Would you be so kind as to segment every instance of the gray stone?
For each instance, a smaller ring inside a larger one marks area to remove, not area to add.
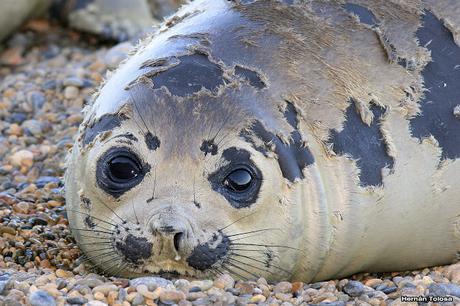
[[[310,305],[326,306],[345,306],[346,304],[346,302],[342,301],[337,301],[333,302],[323,302],[316,304],[312,304]]]
[[[118,294],[118,300],[122,301],[126,300],[126,299],[128,295],[127,290],[124,288],[120,288]]]
[[[209,305],[212,304],[208,297],[203,297],[205,298],[200,298],[192,302],[192,305],[197,306],[205,305]]]
[[[365,289],[364,285],[361,282],[357,281],[350,281],[344,286],[343,290],[344,292],[353,297],[357,297],[364,293]]]
[[[188,280],[184,279],[179,279],[174,282],[174,286],[179,290],[185,291],[188,287],[189,287],[190,283]]]
[[[142,294],[138,293],[133,297],[135,298],[131,301],[131,305],[135,306],[144,304],[144,298]]]
[[[66,299],[67,303],[72,304],[77,304],[82,305],[88,302],[88,300],[86,298],[82,297],[69,297]]]
[[[291,292],[292,286],[293,285],[289,282],[283,281],[276,284],[276,285],[273,291],[275,292],[273,293],[286,293]]]
[[[45,10],[51,3],[51,1],[39,0],[16,0],[14,1],[2,1],[2,6],[0,12],[0,41],[2,41],[9,36],[33,13],[36,15]]]
[[[4,300],[4,304],[0,304],[0,305],[9,306],[22,306],[23,304],[18,300],[12,297],[8,297]]]
[[[28,93],[27,98],[28,102],[33,106],[34,111],[37,111],[41,109],[45,103],[46,101],[46,99],[43,93],[39,91],[32,91]]]
[[[123,42],[113,47],[108,51],[104,57],[104,61],[106,65],[109,69],[113,69],[117,68],[120,63],[128,56],[128,52],[133,48],[133,46],[131,42]]]
[[[91,277],[87,277],[84,279],[80,280],[76,282],[76,285],[85,285],[92,289],[93,288],[104,284],[104,282],[96,278]]]
[[[169,280],[159,277],[139,277],[141,278],[137,278],[130,280],[130,286],[135,287],[142,284],[147,286],[149,290],[149,291],[153,291],[158,287],[165,287],[169,285],[173,285],[173,283]]]
[[[453,296],[458,297],[460,298],[460,286],[457,285],[452,283],[443,284],[439,284],[433,283],[428,286],[429,294],[431,296],[444,296],[449,295]]]
[[[8,284],[10,279],[11,279],[11,274],[9,273],[2,273],[4,274],[0,275],[0,295],[2,295],[7,287]]]
[[[72,86],[66,86],[64,90],[64,96],[65,98],[70,100],[72,99],[76,99],[79,95],[79,91],[78,87]]]
[[[70,78],[66,78],[63,83],[64,86],[68,86],[83,87],[84,85],[84,80],[80,78],[76,77],[68,77]]]
[[[390,287],[387,287],[381,290],[379,290],[386,294],[389,294],[397,291],[398,288],[394,286]],[[376,289],[377,291],[377,288]]]
[[[49,183],[53,183],[60,184],[61,180],[59,178],[50,176],[41,176],[35,181],[35,185],[39,188],[42,188]]]
[[[37,120],[33,119],[29,119],[31,120],[27,120],[22,123],[22,127],[31,134],[36,137],[41,136],[43,133],[43,126],[41,122]]]
[[[29,298],[29,303],[33,306],[55,306],[56,304],[54,298],[45,291],[41,290],[39,290],[32,293]]]

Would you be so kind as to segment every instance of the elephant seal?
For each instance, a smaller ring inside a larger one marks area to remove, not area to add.
[[[306,1],[255,1],[197,0],[186,6],[165,22],[157,32],[140,43],[129,58],[114,71],[88,107],[69,161],[66,175],[67,209],[73,234],[90,261],[106,273],[128,277],[152,274],[188,277],[205,277],[227,272],[238,278],[265,277],[270,280],[289,279],[315,281],[346,276],[358,272],[398,271],[450,263],[458,259],[460,248],[460,86],[459,3],[455,1],[320,0]]]

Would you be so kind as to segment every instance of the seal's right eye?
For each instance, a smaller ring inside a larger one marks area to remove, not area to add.
[[[137,160],[135,160],[131,157],[125,156],[118,156],[111,159],[108,163],[108,169],[110,173],[110,178],[115,181],[119,182],[123,182],[128,181],[134,179],[140,175],[141,171],[141,167]]]
[[[122,147],[114,147],[108,151],[98,160],[97,164],[96,177],[98,185],[106,192],[116,197],[118,197],[138,184],[143,180],[143,178],[150,168],[148,164],[142,162],[135,153],[128,148]]]
[[[238,169],[233,171],[228,175],[227,175],[223,182],[224,186],[228,189],[234,192],[243,192],[250,188],[253,180],[253,176],[252,175],[248,170],[244,169]]]

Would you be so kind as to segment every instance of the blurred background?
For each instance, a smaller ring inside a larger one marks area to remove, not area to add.
[[[29,20],[39,18],[44,18],[51,22],[61,24],[77,30],[94,34],[106,39],[123,41],[134,38],[141,33],[147,31],[154,25],[159,23],[164,17],[174,13],[184,0],[70,0],[2,0],[0,14],[0,42],[11,36],[18,28]]]

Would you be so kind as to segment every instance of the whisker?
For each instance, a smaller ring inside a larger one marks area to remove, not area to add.
[[[237,262],[248,266],[265,272],[272,273],[272,271],[258,267],[248,263],[245,263],[239,260],[233,258],[229,258],[229,260],[232,260]],[[276,267],[277,268],[283,272],[287,274],[290,274],[290,272],[280,268]],[[261,263],[265,265],[267,264],[263,262],[262,262]],[[258,261],[254,260],[257,262],[260,262]]]
[[[94,227],[94,228],[98,228],[109,231],[112,231],[112,229],[107,228],[97,224],[93,224],[95,225],[93,227],[90,228],[92,229]]]
[[[212,120],[210,127],[210,128],[207,135],[206,140],[210,140],[210,138],[212,131],[214,127],[214,124],[216,120]]]
[[[70,209],[70,208],[67,210],[71,211],[85,215],[86,215],[92,218],[107,224],[114,226],[121,225],[117,223],[111,223],[109,222],[94,216],[88,213],[83,212],[78,210]],[[110,219],[111,220],[113,221],[114,220]]]
[[[230,118],[231,118],[233,114],[229,114],[224,120],[222,124],[216,133],[212,138],[214,140],[225,126]]]
[[[94,245],[94,242],[90,243],[78,243],[78,246],[90,245]],[[101,242],[97,242],[97,244],[110,244],[114,242],[111,241],[105,241]]]
[[[112,234],[114,233],[112,232],[102,231],[98,230],[86,229],[76,228],[72,228],[68,227],[72,230],[85,231],[91,232],[102,233],[113,235]]]
[[[248,281],[248,278],[243,276],[240,274],[234,271],[228,267],[224,264],[222,264],[223,269],[224,268],[232,274],[237,276],[241,279],[245,281]]]
[[[117,222],[110,218],[108,219],[115,223],[112,223],[107,221],[94,216],[94,215],[77,210],[69,209],[71,211],[82,214],[86,215],[92,218],[97,220],[115,227],[118,226],[120,226],[124,228],[125,229],[129,229],[126,227],[122,224]]]
[[[108,238],[111,236],[104,237],[94,236],[83,235],[79,235],[80,237],[89,238],[97,239],[106,240],[112,240],[112,238]]]
[[[265,260],[269,258],[270,255],[275,256],[273,253],[273,255],[271,254],[269,255],[265,253],[260,252],[260,254],[254,254],[254,256],[250,255],[251,254],[245,255],[243,255],[239,253],[234,252],[231,250],[233,252],[227,253],[230,255],[234,255],[240,257],[250,258],[254,258],[260,260],[264,263],[265,263]]]
[[[254,237],[258,236],[262,233],[256,233],[251,235],[240,237],[235,239],[231,239],[232,242],[240,241],[243,240]]]
[[[215,267],[214,270],[218,272],[219,275],[223,275],[224,273],[220,270],[218,269],[220,268]]]
[[[92,251],[103,251],[113,249],[113,246],[108,247],[95,250],[89,250]]]
[[[155,197],[156,188],[157,176],[156,167],[154,167],[154,181],[153,192],[152,199],[156,198]]]
[[[57,251],[61,249],[73,249],[78,247],[75,245],[72,246],[60,247],[51,248],[46,251],[48,252],[52,252]]]
[[[131,199],[131,201],[133,210],[136,221],[136,222],[139,226],[139,223],[140,225],[139,220],[136,213],[134,203]]]
[[[116,262],[113,265],[109,266],[104,269],[103,268],[102,274],[106,274],[111,269],[117,265],[122,263],[122,259],[118,257],[119,260],[116,259],[118,258],[115,258],[108,260],[105,261],[100,263],[99,265],[104,265],[105,263],[109,263],[113,260]]]
[[[95,262],[95,266],[96,265],[99,267],[107,262],[109,262],[118,258],[120,256],[114,252],[112,252],[106,255],[107,256],[110,258],[108,259],[96,264]],[[109,255],[112,254],[114,255]]]
[[[299,249],[297,249],[289,246],[277,245],[266,245],[262,244],[246,243],[232,243],[231,241],[231,244],[236,245],[244,245],[253,246],[270,247],[283,248],[290,249],[298,251],[302,251]]]
[[[213,270],[208,270],[209,274],[210,272],[214,278],[218,278],[217,277],[218,274]]]
[[[255,233],[271,230],[281,230],[278,228],[265,228],[267,229],[262,229],[256,230],[245,232],[229,235],[225,235],[228,237],[232,237],[242,235]]]
[[[118,275],[118,273],[124,269],[129,264],[125,263],[122,263],[119,269],[114,272],[114,275]]]
[[[260,249],[247,249],[231,248],[230,246],[229,250],[234,251],[241,251],[254,252],[258,252],[263,253],[265,249],[266,251],[267,249],[268,248]]]
[[[101,201],[102,204],[108,209],[118,218],[122,221],[122,224],[126,224],[127,223],[126,220],[122,219],[117,213],[116,215],[116,212],[106,204],[105,205],[104,201]]]
[[[100,254],[95,255],[90,257],[88,257],[85,255],[83,255],[87,258],[83,259],[82,263],[92,261],[94,259],[98,258],[102,256],[106,256],[112,254],[118,255],[114,252],[116,251],[110,251],[112,252],[107,252]]]
[[[226,264],[230,265],[230,266],[245,272],[246,273],[252,276],[257,279],[260,277],[260,276],[245,269],[239,266],[234,263],[228,262],[227,260]]]
[[[222,231],[227,228],[242,220],[255,214],[257,212],[252,212],[254,213],[251,213],[238,219],[235,221],[222,228],[217,230],[218,232]]]
[[[140,118],[143,124],[147,131],[144,135],[151,131],[149,130],[145,120],[144,119],[136,102],[137,98],[136,100],[130,90],[129,93],[129,94],[133,102],[134,108],[135,106],[136,111]],[[137,122],[136,120],[133,121]],[[140,130],[142,131],[141,127]],[[134,88],[133,88],[134,90],[136,89]]]

